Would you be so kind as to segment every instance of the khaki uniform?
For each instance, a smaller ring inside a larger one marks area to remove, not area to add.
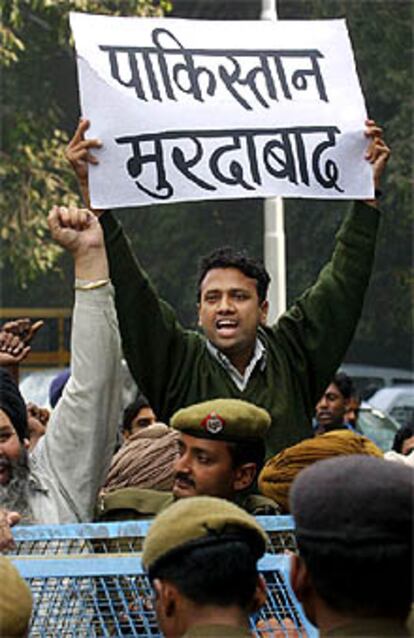
[[[103,521],[136,520],[140,520],[152,518],[165,509],[174,502],[174,495],[170,492],[164,492],[156,490],[130,487],[112,492],[99,498],[97,515],[97,519]],[[260,495],[250,494],[242,497],[237,501],[237,505],[252,515],[275,515],[280,514],[280,510],[277,504],[269,498]]]
[[[343,626],[321,634],[321,638],[327,637],[332,638],[348,637],[361,638],[407,638],[411,635],[406,626],[396,621],[382,618],[376,619],[365,619],[355,620],[348,624]]]

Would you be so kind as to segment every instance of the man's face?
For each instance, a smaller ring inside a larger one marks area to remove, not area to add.
[[[414,449],[414,436],[413,436],[404,440],[402,444],[401,451],[402,455],[407,455],[411,453]]]
[[[360,405],[360,401],[355,397],[351,397],[346,403],[346,408],[344,418],[345,421],[355,427],[358,417]]]
[[[331,383],[325,391],[322,397],[317,404],[315,412],[318,423],[323,427],[325,431],[339,427],[343,425],[347,402],[335,384]]]
[[[0,409],[0,485],[4,485],[8,484],[12,477],[12,463],[19,461],[22,451],[24,447],[20,441],[16,431],[12,424],[10,419],[6,413]]]
[[[178,457],[174,464],[174,473],[175,477],[172,490],[175,497],[180,498],[201,495],[213,496],[230,499],[234,496],[237,478],[237,471],[233,466],[232,459],[227,442],[202,439],[181,433],[178,442]]]
[[[236,268],[216,268],[208,271],[201,284],[199,310],[199,323],[207,337],[217,348],[225,353],[236,366],[240,361],[242,370],[250,359],[254,348],[258,326],[266,322],[268,302],[259,303],[256,280],[248,277]]]
[[[147,406],[141,408],[134,418],[131,424],[131,430],[130,435],[149,426],[156,422],[156,416],[151,407]]]

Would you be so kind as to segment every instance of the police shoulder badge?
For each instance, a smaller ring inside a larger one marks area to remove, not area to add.
[[[223,430],[225,423],[224,419],[215,412],[211,412],[201,421],[201,425],[205,430],[211,434],[217,434]]]

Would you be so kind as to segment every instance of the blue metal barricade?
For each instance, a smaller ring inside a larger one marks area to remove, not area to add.
[[[151,523],[150,519],[145,521],[129,521],[117,523],[98,523],[84,524],[19,526],[13,529],[13,533],[16,544],[15,554],[50,554],[65,553],[69,554],[80,553],[113,553],[133,551],[140,551],[142,547],[142,542]],[[257,516],[257,520],[267,532],[271,542],[270,553],[280,553],[286,550],[294,551],[296,547],[294,532],[294,522],[292,516]]]
[[[120,523],[16,527],[14,531],[17,548],[12,560],[31,587],[34,603],[30,635],[35,638],[136,636],[160,636],[152,600],[151,586],[142,568],[140,553],[142,542],[151,521]],[[273,548],[274,553],[268,553],[258,564],[267,584],[268,596],[266,606],[250,620],[254,635],[261,636],[260,621],[273,618],[282,623],[287,620],[289,629],[282,625],[278,636],[317,636],[316,630],[306,621],[302,610],[291,589],[289,581],[289,558]],[[273,539],[279,534],[292,534],[294,521],[289,517],[257,517]]]

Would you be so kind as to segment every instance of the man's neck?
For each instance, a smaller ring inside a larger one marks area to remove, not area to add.
[[[337,636],[341,635],[339,632],[349,626],[356,622],[369,625],[376,620],[369,616],[361,616],[354,613],[339,612],[331,608],[323,601],[320,598],[316,608],[315,620],[321,637],[330,635],[331,632],[338,632]]]
[[[187,627],[186,632],[192,627],[199,625],[225,625],[249,630],[249,624],[248,615],[237,606],[224,607],[214,606],[203,606],[193,605],[188,608],[186,622]]]
[[[254,343],[253,346],[246,351],[235,353],[230,353],[226,355],[231,363],[241,375],[244,375],[245,371],[253,356],[255,347]]]

